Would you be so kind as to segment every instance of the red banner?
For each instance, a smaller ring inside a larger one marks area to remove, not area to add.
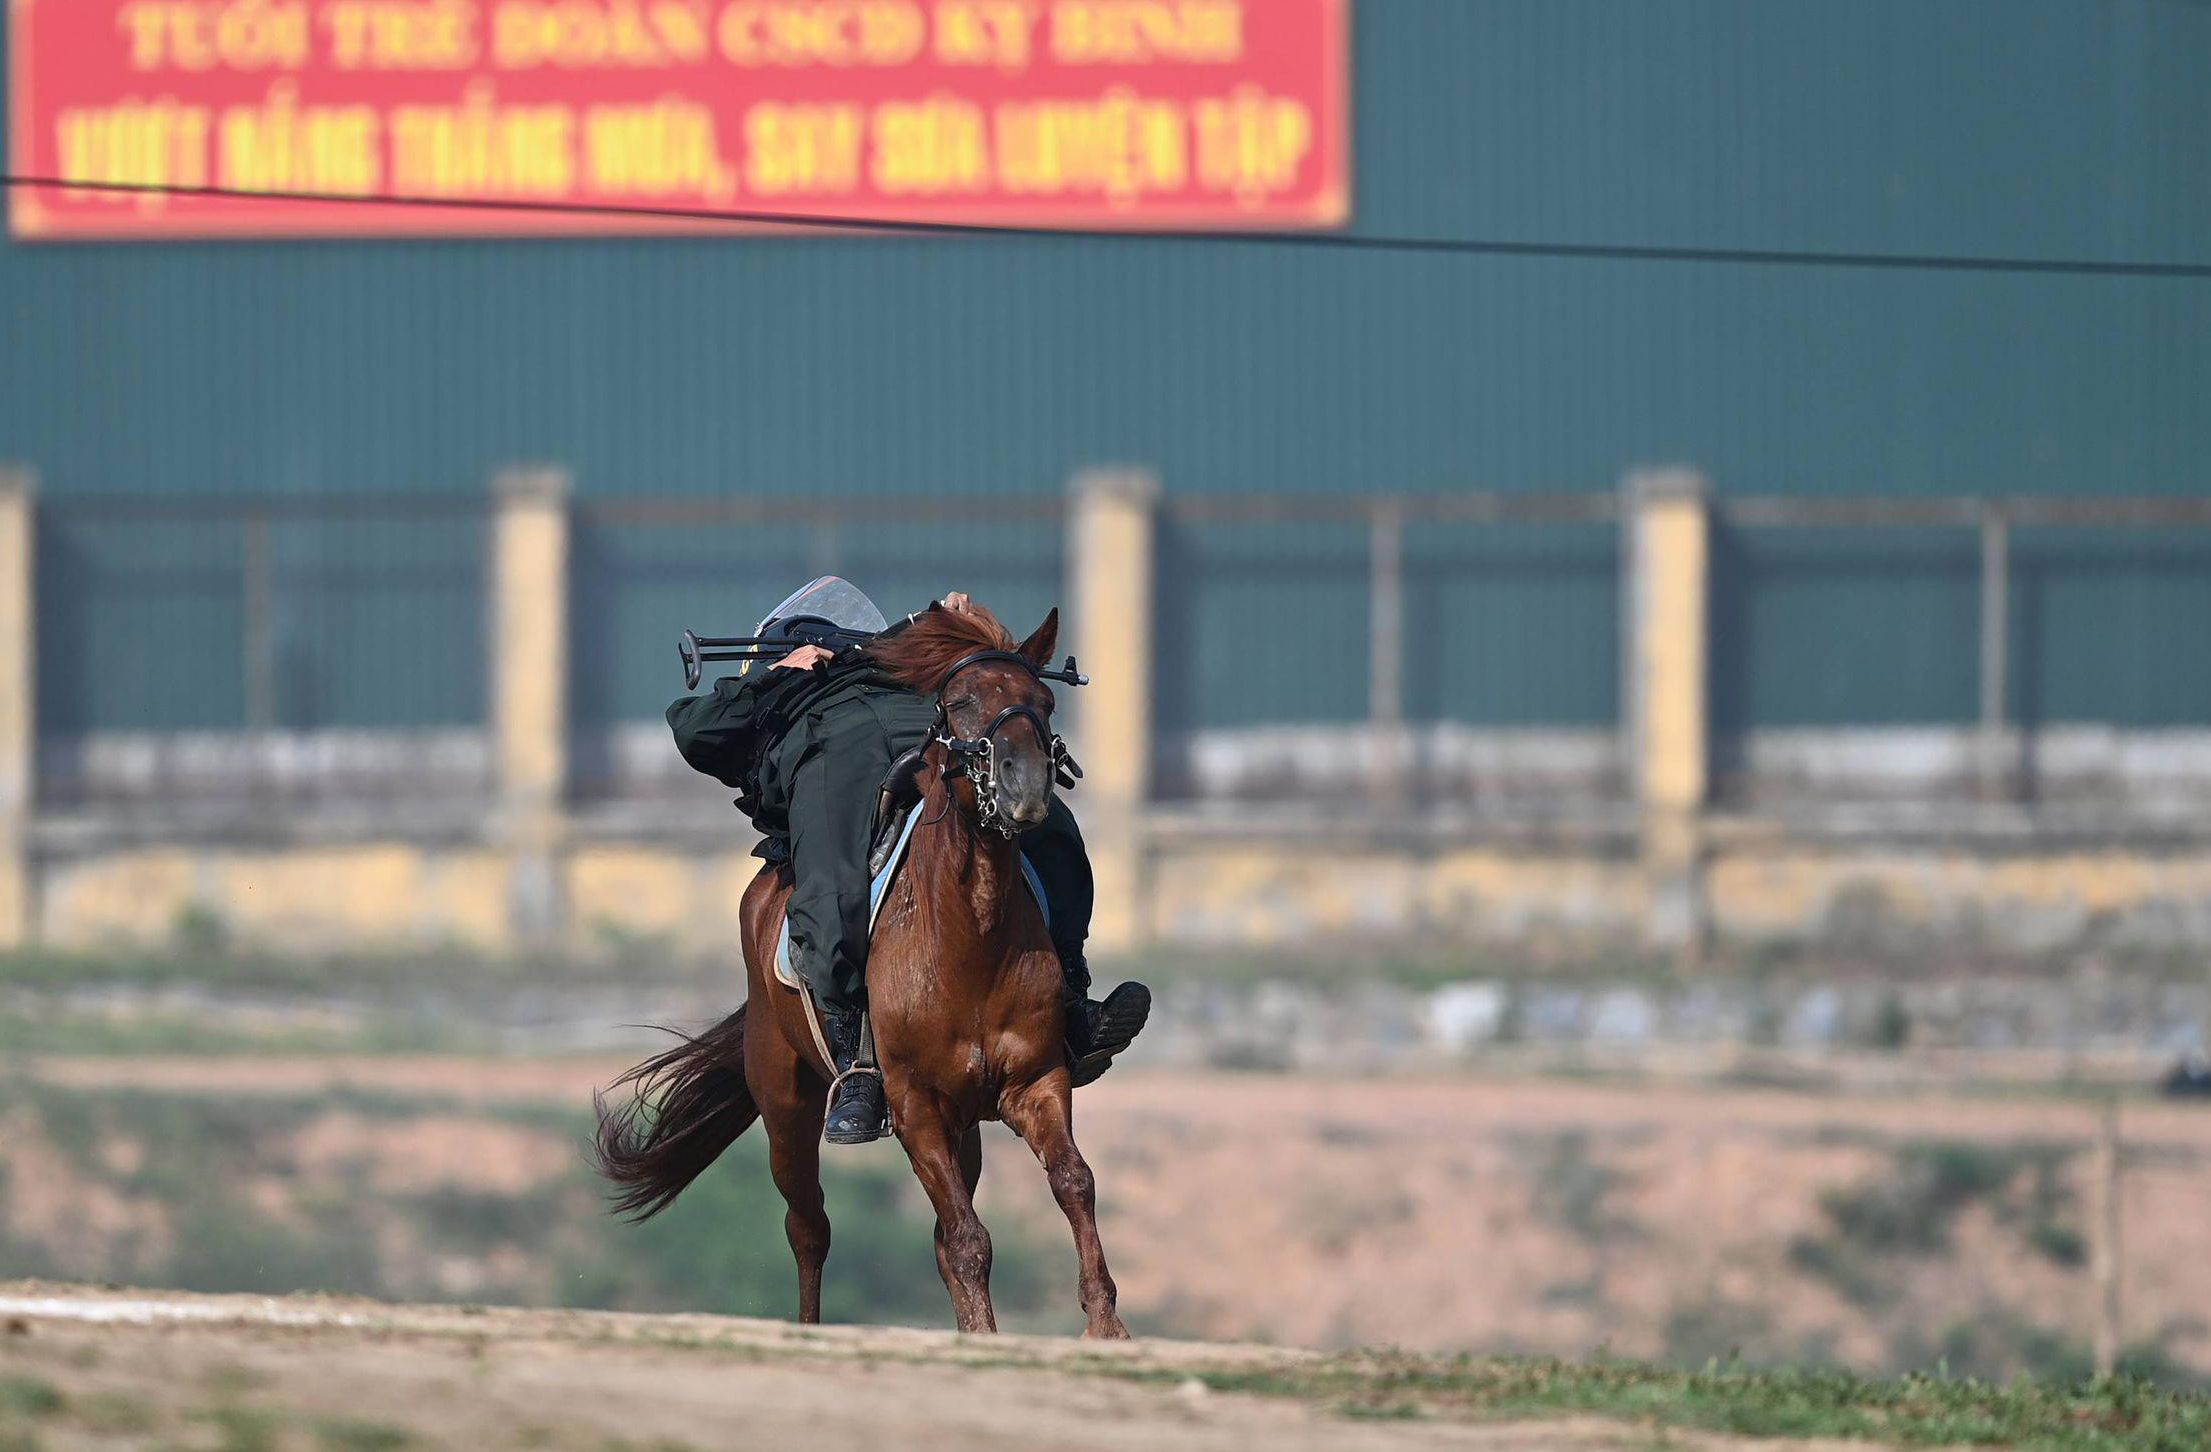
[[[78,187],[15,187],[10,229],[22,239],[727,230],[728,223],[531,210],[558,205],[717,210],[958,223],[1192,229],[1341,225],[1349,210],[1347,0],[10,0],[10,164],[16,174],[81,182],[513,204],[505,210],[310,199],[104,192]]]

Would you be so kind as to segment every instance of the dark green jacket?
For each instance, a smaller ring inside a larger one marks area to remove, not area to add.
[[[669,705],[666,716],[679,751],[689,765],[741,792],[739,803],[762,832],[776,837],[788,833],[789,798],[772,750],[794,727],[848,701],[898,696],[902,715],[935,706],[895,683],[855,649],[812,671],[775,670],[762,663],[743,676],[722,678],[707,693],[680,698]]]

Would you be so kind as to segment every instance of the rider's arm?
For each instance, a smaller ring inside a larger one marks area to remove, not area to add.
[[[710,692],[679,698],[668,707],[666,716],[680,753],[690,766],[733,787],[744,788],[743,775],[750,767],[755,738],[767,708],[780,688],[796,679],[787,673],[763,671],[718,680]]]

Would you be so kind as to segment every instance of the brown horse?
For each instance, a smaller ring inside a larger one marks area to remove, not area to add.
[[[1061,972],[1042,914],[1026,889],[1012,836],[983,826],[984,819],[1022,826],[1041,821],[1054,783],[1054,761],[1042,727],[1055,702],[1040,677],[1057,640],[1057,610],[1019,646],[988,612],[957,613],[935,606],[870,647],[882,668],[913,691],[944,694],[945,735],[991,741],[988,774],[948,774],[945,743],[931,742],[921,775],[920,821],[877,919],[866,974],[869,1009],[893,1127],[936,1213],[936,1258],[961,1331],[995,1331],[989,1283],[993,1247],[972,1200],[982,1167],[980,1122],[1003,1119],[1038,1157],[1074,1235],[1087,1337],[1126,1337],[1096,1226],[1094,1176],[1071,1135],[1071,1085],[1064,1049]],[[785,1226],[798,1269],[800,1322],[819,1321],[821,1276],[832,1236],[820,1189],[819,1156],[830,1070],[818,1047],[799,994],[774,979],[777,932],[793,882],[788,867],[764,867],[745,893],[740,912],[749,1001],[717,1026],[632,1069],[615,1085],[633,1092],[619,1109],[598,1098],[600,1170],[620,1188],[615,1205],[642,1220],[663,1208],[758,1117],[768,1132],[772,1175],[788,1206]],[[977,651],[1018,655],[961,664]]]

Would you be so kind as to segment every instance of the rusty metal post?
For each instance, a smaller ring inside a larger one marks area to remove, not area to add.
[[[1985,507],[1980,524],[1979,730],[1977,745],[1977,765],[1982,799],[1996,802],[2010,796],[2013,776],[2006,725],[2009,667],[2009,521],[2000,506]]]
[[[1377,797],[1384,802],[1401,803],[1407,799],[1411,783],[1410,743],[1404,720],[1403,697],[1404,662],[1403,507],[1387,497],[1376,502],[1369,516],[1370,544],[1370,723],[1374,741]]]
[[[2094,1369],[2099,1376],[2115,1372],[2123,1346],[2122,1294],[2121,1185],[2123,1147],[2119,1099],[2114,1095],[2106,1101],[2099,1115],[2092,1176],[2095,1222],[2091,1237],[2091,1276],[2096,1294],[2093,1346]]]
[[[274,572],[271,522],[266,510],[257,508],[247,514],[242,524],[243,672],[245,687],[244,723],[248,730],[262,732],[273,730],[277,724],[274,610]]]
[[[21,947],[34,939],[37,915],[29,840],[36,785],[36,481],[31,470],[0,465],[0,948]]]

